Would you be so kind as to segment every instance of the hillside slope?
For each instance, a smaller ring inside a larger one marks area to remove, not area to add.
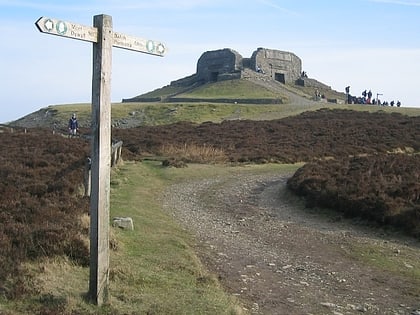
[[[316,90],[321,95],[325,95],[323,101],[327,102],[329,100],[335,103],[344,103],[345,98],[345,94],[333,90],[328,86],[314,79],[302,79],[302,82],[308,81],[312,83],[307,86],[302,86],[295,84],[287,84],[281,83],[273,79],[270,75],[257,72],[246,68],[241,71],[241,79],[236,79],[199,84],[195,83],[190,86],[177,85],[175,83],[135,97],[123,100],[123,102],[176,102],[180,99],[186,99],[191,98],[204,100],[211,97],[216,103],[223,102],[229,99],[233,99],[238,102],[242,101],[248,104],[254,104],[271,103],[270,99],[280,99],[282,104],[304,105],[308,106],[314,104]],[[233,83],[242,82],[243,88],[236,86],[231,89],[225,87]],[[216,85],[220,93],[210,92]]]
[[[169,85],[135,97],[128,102],[114,103],[112,107],[112,125],[129,128],[144,125],[152,125],[170,123],[187,120],[196,122],[211,121],[220,121],[232,119],[275,119],[297,114],[306,110],[317,109],[326,105],[327,98],[322,101],[314,101],[314,88],[302,87],[283,84],[276,81],[264,74],[245,69],[242,79],[237,79],[184,87]],[[89,128],[91,120],[90,115],[91,111],[90,104],[70,104],[48,106],[8,124],[16,127],[33,128],[43,127],[65,131],[68,119],[73,112],[77,113],[80,127]],[[193,112],[190,116],[175,117],[173,108],[181,104],[188,106]],[[243,112],[241,104],[249,107],[258,105],[258,109],[252,109],[253,113],[249,115],[237,115],[238,111]],[[329,89],[319,91],[327,97],[339,98],[344,96],[339,93]],[[210,113],[203,114],[201,106],[205,103],[218,107]],[[230,109],[222,105],[232,105]],[[200,121],[201,116],[206,117]]]

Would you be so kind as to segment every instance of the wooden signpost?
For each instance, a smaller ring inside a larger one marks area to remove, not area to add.
[[[109,228],[110,182],[111,144],[111,80],[112,46],[158,56],[163,56],[167,48],[160,42],[138,38],[113,31],[112,17],[107,15],[96,15],[93,19],[93,27],[45,17],[39,18],[35,24],[40,32],[94,43],[93,44],[92,109],[92,143],[91,172],[92,176],[90,210],[90,264],[89,295],[93,302],[100,305],[107,301],[108,297],[109,273]]]

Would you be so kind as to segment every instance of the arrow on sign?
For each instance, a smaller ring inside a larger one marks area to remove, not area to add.
[[[35,24],[39,31],[44,33],[76,39],[90,42],[97,43],[98,33],[97,28],[60,20],[46,17],[42,17],[37,20]],[[136,51],[159,56],[163,56],[166,50],[165,45],[161,42],[139,38],[117,32],[113,32],[113,46],[119,48]]]
[[[39,18],[35,24],[39,31],[44,33],[76,39],[95,43],[97,42],[98,32],[97,28],[60,20],[44,17]]]
[[[159,56],[163,56],[166,49],[164,45],[160,42],[138,38],[123,34],[122,33],[114,32],[113,35],[114,40],[113,41],[113,46],[116,47],[136,51]]]

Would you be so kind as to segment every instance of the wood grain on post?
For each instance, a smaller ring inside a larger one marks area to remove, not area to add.
[[[113,35],[112,17],[107,15],[98,15],[94,17],[94,25],[98,30],[98,42],[93,44],[93,66],[92,89],[92,162],[91,170],[92,172],[92,186],[90,212],[91,221],[90,234],[90,272],[89,293],[90,297],[98,306],[108,301],[109,263],[109,219],[110,197],[110,168],[111,136],[111,74]]]

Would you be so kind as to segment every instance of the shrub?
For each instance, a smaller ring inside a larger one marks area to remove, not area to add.
[[[419,211],[420,205],[420,155],[392,154],[380,154],[371,156],[345,158],[314,163],[308,163],[297,171],[288,181],[288,188],[300,195],[305,196],[309,206],[319,206],[333,208],[349,216],[359,216],[383,224],[389,224],[403,228],[412,234],[419,235],[420,219]]]

